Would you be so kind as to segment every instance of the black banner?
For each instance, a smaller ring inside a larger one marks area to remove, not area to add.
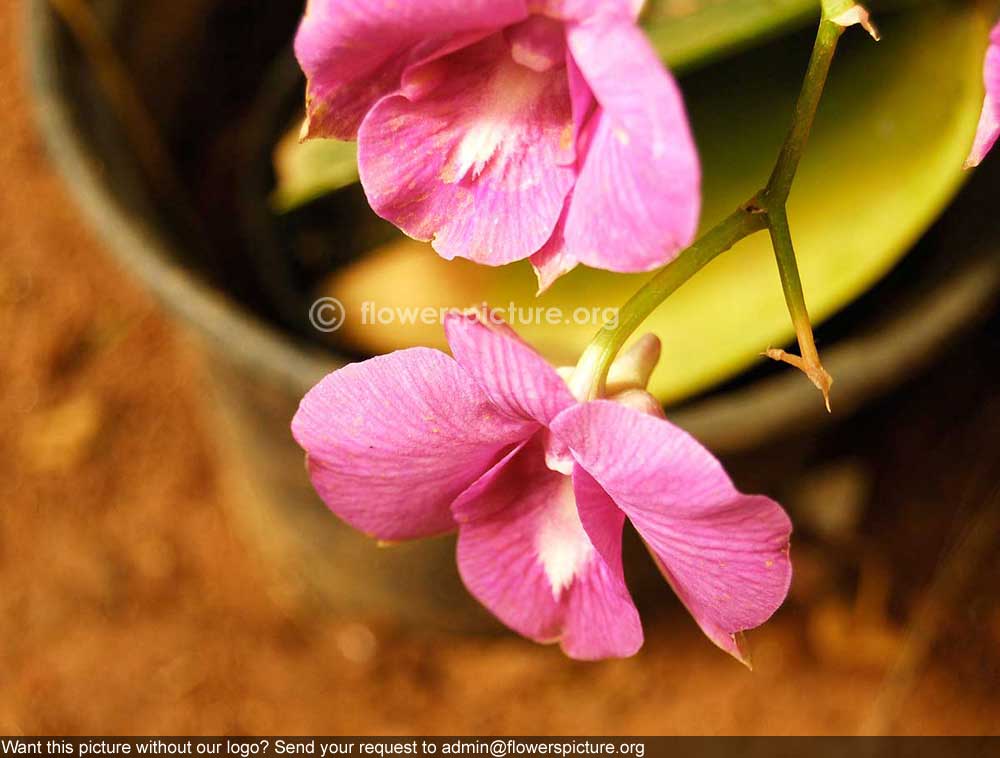
[[[332,758],[347,756],[386,758],[413,756],[482,756],[486,758],[513,758],[537,756],[630,756],[636,758],[687,756],[711,758],[801,758],[840,757],[930,758],[940,756],[967,758],[1000,758],[1000,740],[993,738],[775,738],[678,737],[622,738],[588,737],[553,738],[449,737],[420,738],[298,737],[125,737],[20,737],[0,738],[0,756],[71,756],[81,758],[96,756],[211,756],[230,758],[256,758],[299,755]]]

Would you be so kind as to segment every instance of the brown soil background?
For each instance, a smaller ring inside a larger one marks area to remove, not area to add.
[[[647,626],[647,647],[633,660],[584,665],[511,636],[466,637],[418,635],[362,619],[336,621],[281,605],[268,590],[269,568],[226,516],[226,490],[197,354],[136,283],[119,269],[86,225],[48,163],[33,121],[20,52],[20,6],[0,3],[0,111],[2,115],[0,215],[0,733],[393,733],[746,733],[853,733],[874,727],[900,733],[1000,733],[1000,610],[996,601],[1000,572],[994,548],[944,600],[930,655],[905,668],[909,676],[889,678],[956,520],[955,493],[971,479],[969,460],[997,457],[996,341],[956,347],[959,370],[922,381],[854,426],[864,440],[857,457],[821,473],[810,491],[853,485],[860,465],[886,508],[859,517],[860,533],[841,543],[811,539],[804,515],[793,600],[753,640],[757,670],[750,674],[704,641],[674,602]],[[931,406],[945,398],[964,408]],[[984,478],[994,483],[997,465]]]

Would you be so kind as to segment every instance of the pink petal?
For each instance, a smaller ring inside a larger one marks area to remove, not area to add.
[[[567,54],[564,25],[560,22],[548,17],[533,15],[526,20],[505,30],[505,34],[511,49],[511,55],[514,61],[537,72],[545,72],[564,64]]]
[[[415,238],[433,241],[434,248],[445,258],[464,257],[490,265],[500,265],[531,256],[550,239],[575,174],[564,155],[572,149],[572,115],[566,73],[562,68],[540,73],[515,63],[503,35],[498,33],[477,44],[407,73],[408,80],[432,81],[436,86],[406,89],[417,100],[401,95],[386,97],[368,114],[359,132],[359,167],[362,181],[373,209]]]
[[[540,437],[493,473],[466,510],[473,518],[460,526],[457,553],[460,573],[469,591],[505,624],[525,636],[540,642],[560,641],[566,654],[579,660],[629,656],[641,647],[642,635],[637,613],[623,581],[620,558],[622,517],[606,497],[593,497],[593,488],[587,488],[578,514],[572,479],[545,467]],[[616,557],[610,566],[595,548],[580,521],[584,511],[592,531],[598,533],[606,551]]]
[[[565,230],[567,217],[572,203],[573,192],[571,189],[564,202],[563,210],[550,238],[543,247],[531,256],[530,261],[538,280],[538,290],[536,295],[541,295],[546,291],[562,276],[572,270],[578,265],[578,261],[566,245]],[[575,166],[577,155],[586,153],[587,146],[583,138],[585,125],[596,107],[596,102],[590,89],[572,56],[567,52],[567,70],[573,115],[574,133],[572,155],[566,155]]]
[[[455,526],[449,509],[452,501],[515,444],[529,436],[535,426],[504,417],[468,375],[451,358],[437,351],[417,347],[350,365],[327,376],[305,396],[292,423],[293,436],[307,453],[308,466],[314,487],[331,510],[355,528],[383,540],[410,539],[448,532]]]
[[[601,486],[580,465],[575,465],[572,474],[574,489],[580,521],[594,548],[608,566],[612,573],[624,579],[622,560],[622,534],[626,517],[624,512],[618,508]]]
[[[470,314],[450,313],[445,320],[445,330],[452,352],[459,364],[480,386],[501,411],[513,417],[535,421],[545,426],[564,409],[576,402],[564,380],[535,350],[521,340],[513,330],[497,318],[486,314]]]
[[[563,212],[548,242],[529,259],[538,279],[538,290],[536,295],[540,295],[550,288],[554,282],[577,266],[578,262],[567,247],[565,237],[565,225],[569,207],[572,201],[572,190],[567,198]]]
[[[991,43],[988,49],[984,67],[984,78],[986,90],[985,100],[973,148],[966,162],[967,167],[977,166],[994,146],[1000,136],[1000,23],[991,32]]]
[[[309,81],[308,106],[309,117],[308,136],[353,139],[364,116],[379,98],[398,88],[401,74],[408,63],[413,61],[418,49],[426,52],[447,42],[449,36],[478,31],[495,31],[525,18],[528,14],[525,0],[406,0],[390,3],[379,0],[309,0],[295,43],[296,55]]]
[[[570,594],[562,646],[571,657],[587,659],[632,656],[643,645],[643,632],[639,616],[625,583],[622,561],[622,537],[625,515],[586,471],[576,465],[573,475],[574,491],[581,523],[600,559],[594,561],[592,570],[580,575]]]
[[[646,0],[534,0],[530,4],[533,11],[568,21],[580,21],[595,17],[610,17],[635,21],[638,17]]]
[[[495,508],[503,507],[504,501],[499,498],[484,498],[483,496],[497,486],[509,463],[520,455],[526,446],[539,444],[538,431],[511,450],[476,480],[452,502],[450,509],[455,522],[460,526],[477,518],[484,518],[493,514]]]
[[[574,141],[573,160],[575,161],[578,155],[585,155],[589,145],[583,142],[586,125],[597,106],[596,100],[590,87],[571,53],[567,52],[567,72],[572,108],[574,127]]]
[[[589,141],[567,219],[566,242],[575,257],[589,266],[618,271],[641,271],[658,267],[672,260],[694,238],[700,210],[700,166],[680,92],[642,32],[634,24],[595,22],[569,25],[570,49],[598,103],[598,110],[589,120],[583,139]]]
[[[791,580],[791,566],[788,555],[791,522],[779,505],[766,497],[739,494],[717,460],[695,440],[669,422],[605,400],[570,407],[553,422],[552,433],[567,443],[580,466],[589,472],[631,520],[655,556],[664,574],[706,635],[720,647],[745,662],[738,635],[765,622],[783,602]]]

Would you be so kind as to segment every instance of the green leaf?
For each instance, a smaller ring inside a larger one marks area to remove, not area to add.
[[[642,24],[655,47],[675,73],[686,73],[753,46],[761,44],[792,30],[807,26],[819,17],[820,0],[650,0],[642,17]],[[874,15],[923,4],[924,0],[865,0],[864,4]],[[832,9],[846,10],[855,3],[851,0],[822,0]]]
[[[829,317],[883,276],[903,255],[952,198],[963,178],[962,164],[971,143],[982,98],[982,61],[991,19],[973,4],[937,2],[892,18],[882,18],[884,37],[877,45],[860,30],[846,34],[788,208],[807,299],[815,323]],[[422,343],[447,349],[437,324],[363,323],[359,314],[362,300],[383,308],[414,306],[467,307],[486,300],[502,309],[513,302],[515,327],[557,364],[573,364],[598,325],[577,322],[576,314],[621,305],[649,275],[619,275],[580,268],[561,280],[542,298],[534,299],[535,279],[526,262],[497,269],[441,260],[427,245],[406,240],[333,277],[324,290],[344,301],[350,317],[338,336],[363,352],[381,352]],[[731,377],[755,362],[763,349],[788,343],[793,335],[767,235],[759,234],[720,257],[673,296],[639,331],[655,331],[664,342],[664,356],[651,387],[663,401],[676,401]],[[785,40],[718,65],[682,80],[704,166],[704,225],[712,225],[752,194],[766,180],[787,128],[812,39],[805,35],[795,43]],[[566,324],[520,323],[538,308],[562,307]]]
[[[304,142],[299,142],[298,126],[287,133],[275,149],[274,164],[277,181],[277,187],[271,198],[272,208],[279,213],[286,213],[324,195],[358,182],[357,151],[355,142],[315,139]]]
[[[675,71],[691,70],[697,66],[776,36],[792,28],[803,25],[818,14],[818,3],[814,0],[652,0],[643,14],[643,25],[651,40],[666,62]]]

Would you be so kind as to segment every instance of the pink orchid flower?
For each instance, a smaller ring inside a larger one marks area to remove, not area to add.
[[[984,77],[986,92],[984,104],[973,148],[966,163],[967,167],[978,166],[1000,136],[1000,22],[991,31],[990,42],[984,66]]]
[[[636,23],[641,0],[310,0],[296,40],[296,54],[308,80],[306,136],[358,140],[360,176],[373,210],[415,238],[431,242],[443,258],[465,257],[494,267],[530,257],[543,289],[578,263],[625,273],[663,266],[693,239],[700,210],[700,168],[679,89]]]
[[[693,438],[667,421],[654,398],[642,389],[659,355],[659,342],[650,334],[617,361],[608,380],[609,398],[579,403],[560,374],[507,327],[475,316],[452,314],[445,324],[454,359],[433,349],[413,348],[354,364],[329,375],[305,396],[291,426],[296,440],[305,449],[312,482],[327,506],[348,524],[380,540],[399,541],[458,531],[457,562],[465,586],[484,606],[515,631],[538,642],[558,642],[573,659],[632,656],[644,642],[641,624],[622,574],[622,533],[627,517],[647,544],[661,571],[706,635],[723,650],[748,663],[740,632],[763,624],[783,602],[790,584],[789,518],[774,500],[739,493],[718,461]]]

